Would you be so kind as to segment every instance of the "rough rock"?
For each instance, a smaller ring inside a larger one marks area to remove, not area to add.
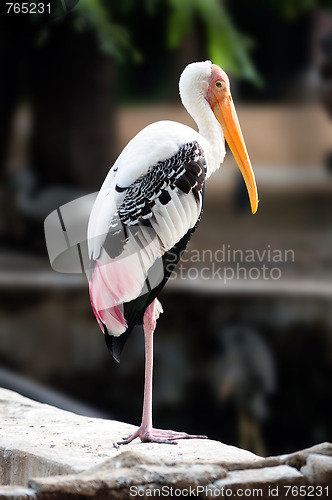
[[[38,492],[50,497],[60,490],[65,495],[78,495],[99,497],[105,494],[105,490],[129,495],[130,488],[155,488],[167,485],[179,490],[186,490],[211,483],[226,476],[226,470],[217,465],[195,464],[188,464],[184,463],[167,465],[163,460],[155,461],[145,458],[142,454],[125,451],[118,456],[84,473],[59,477],[37,479],[30,481],[30,486]]]
[[[123,452],[123,448],[117,448],[113,445],[136,430],[134,426],[115,421],[84,417],[33,401],[5,389],[0,389],[0,483],[5,484],[26,485],[30,477],[36,477],[78,473],[99,465],[106,460],[117,456]],[[215,441],[194,439],[185,441],[179,441],[177,446],[166,446],[162,444],[141,443],[137,441],[129,445],[132,452],[138,452],[147,459],[179,463],[229,465],[241,463],[255,462],[260,459],[250,452]]]
[[[259,457],[247,451],[205,439],[180,440],[177,446],[143,443],[136,441],[125,447],[113,446],[116,442],[133,432],[134,427],[120,422],[84,417],[29,400],[15,393],[0,388],[0,482],[5,486],[0,486],[0,500],[81,500],[95,498],[99,500],[126,499],[131,496],[147,497],[154,496],[189,496],[208,498],[231,496],[235,498],[257,496],[262,499],[286,498],[317,494],[322,500],[329,497],[332,480],[332,444],[325,443],[291,454],[265,458]]]
[[[295,468],[299,470],[306,464],[308,457],[314,454],[322,455],[327,456],[332,456],[332,443],[324,442],[305,449],[288,454],[285,454],[276,456],[272,456],[264,458],[259,458],[255,463],[255,468],[271,467],[279,465],[288,465]],[[228,466],[228,470],[240,470],[253,468],[251,463],[244,464],[242,463],[237,464],[233,463]]]
[[[29,488],[18,487],[12,486],[1,486],[0,491],[0,500],[36,500],[36,491]]]
[[[331,486],[331,496],[332,494],[332,456],[327,456],[316,454],[311,454],[308,458],[306,465],[301,468],[301,471],[307,480],[310,485],[319,485],[322,487]]]
[[[279,465],[274,467],[266,467],[264,468],[229,472],[226,478],[217,481],[211,486],[217,490],[224,490],[226,496],[248,496],[264,498],[273,498],[274,496],[280,499],[286,498],[290,496],[288,488],[294,486],[300,486],[305,484],[305,480],[302,474],[295,469],[287,465]],[[232,495],[228,494],[225,490],[232,491]]]
[[[305,464],[308,458],[313,454],[332,456],[332,443],[324,442],[306,449],[293,453],[286,455],[281,455],[276,459],[280,460],[280,463],[284,463],[290,465],[299,469]]]

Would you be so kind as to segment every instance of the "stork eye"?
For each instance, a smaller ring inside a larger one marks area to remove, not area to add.
[[[217,81],[215,85],[216,85],[217,88],[221,88],[222,90],[225,86],[225,82],[223,81]]]

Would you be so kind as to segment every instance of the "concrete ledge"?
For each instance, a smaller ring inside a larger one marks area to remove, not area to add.
[[[84,417],[32,401],[10,391],[0,389],[0,484],[0,499],[28,499],[45,500],[98,498],[98,500],[136,496],[157,496],[161,491],[170,493],[184,490],[202,498],[221,496],[225,489],[235,498],[246,490],[246,496],[255,495],[261,498],[272,498],[271,490],[278,491],[278,498],[286,498],[287,487],[295,488],[324,487],[319,498],[329,498],[332,481],[332,444],[326,443],[293,454],[264,458],[258,457],[250,452],[209,440],[195,440],[181,441],[175,446],[135,442],[125,447],[118,447],[113,445],[133,431],[134,427],[120,422]]]

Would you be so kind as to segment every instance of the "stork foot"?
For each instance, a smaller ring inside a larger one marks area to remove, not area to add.
[[[180,432],[169,430],[151,429],[149,430],[145,428],[140,427],[137,431],[127,438],[122,441],[118,442],[117,445],[130,444],[135,438],[140,438],[141,442],[172,444],[177,444],[176,440],[181,439],[207,439],[207,436],[201,435],[191,435],[184,432]]]

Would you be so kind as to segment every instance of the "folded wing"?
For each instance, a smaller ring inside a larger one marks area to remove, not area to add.
[[[90,270],[88,274],[90,295],[93,311],[106,337],[106,341],[114,357],[118,360],[124,343],[130,332],[136,324],[142,323],[144,311],[157,295],[166,282],[179,259],[198,223],[202,209],[206,173],[204,152],[196,140],[183,145],[171,157],[148,168],[146,172],[128,185],[124,185],[123,178],[117,175],[117,163],[114,171],[110,173],[106,185],[97,198],[89,223],[89,245],[91,261]]]

